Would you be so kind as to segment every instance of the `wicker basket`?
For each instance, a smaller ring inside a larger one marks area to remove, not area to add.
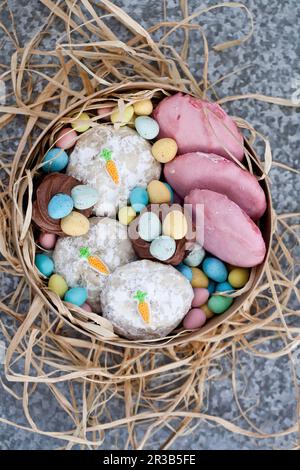
[[[155,100],[159,100],[165,95],[178,91],[173,87],[155,83],[140,82],[111,87],[95,94],[75,104],[67,109],[54,120],[42,133],[29,153],[18,176],[23,182],[27,181],[26,172],[31,171],[31,181],[35,176],[36,172],[35,168],[41,161],[45,152],[54,143],[56,134],[67,121],[83,110],[88,112],[97,119],[95,110],[102,101],[109,100],[122,99],[127,103],[149,95]],[[272,209],[270,191],[265,177],[261,182],[267,201],[267,210],[259,223],[267,249],[267,254],[263,263],[253,269],[246,291],[236,298],[233,304],[224,314],[215,316],[208,321],[206,325],[197,331],[189,332],[176,331],[176,335],[154,341],[130,341],[117,337],[110,338],[110,335],[94,333],[95,338],[125,346],[143,348],[150,348],[161,347],[165,345],[176,345],[198,339],[202,335],[210,332],[245,306],[260,280],[267,262],[270,247],[272,231]],[[19,204],[13,208],[14,236],[15,247],[27,278],[28,282],[49,308],[54,309],[59,313],[59,300],[53,305],[53,294],[49,292],[41,280],[37,279],[33,272],[34,260],[34,247],[30,249],[31,255],[28,259],[28,247],[26,243],[26,236],[32,243],[33,238],[30,226],[24,239],[24,225],[17,224],[20,206],[28,209],[29,187],[24,183],[18,186],[16,197]],[[249,143],[245,142],[245,146],[251,155],[253,172],[261,178],[263,174],[258,157]],[[72,322],[75,312],[66,311],[64,307],[62,314]],[[80,331],[85,330],[84,320],[81,324]],[[22,219],[29,220],[25,212]],[[20,238],[21,233],[23,237],[21,242]],[[87,333],[92,334],[88,328]],[[26,253],[23,252],[26,245]]]

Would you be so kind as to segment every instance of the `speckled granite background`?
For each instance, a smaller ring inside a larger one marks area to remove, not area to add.
[[[228,78],[217,89],[220,96],[251,92],[291,98],[297,87],[300,87],[300,2],[296,0],[284,0],[273,2],[266,0],[247,0],[243,3],[251,10],[255,17],[255,33],[249,42],[240,47],[231,49],[221,54],[212,54],[210,62],[210,78],[213,82],[223,75],[246,64],[250,65],[238,74]],[[296,398],[288,359],[284,357],[274,361],[242,353],[238,355],[237,386],[243,409],[247,409],[249,418],[267,434],[289,428],[297,418]],[[254,101],[237,101],[226,107],[232,114],[241,116],[270,138],[274,160],[299,168],[300,140],[300,111],[261,103]],[[179,449],[258,449],[289,448],[297,442],[297,435],[260,440],[233,434],[221,427],[201,421],[190,435],[180,437],[172,447]],[[216,364],[215,372],[220,378],[210,385],[204,412],[231,420],[245,428],[250,428],[241,417],[233,399],[229,363]],[[48,11],[39,0],[7,0],[14,13],[16,30],[21,46],[25,45],[41,27],[48,15]],[[245,17],[240,11],[224,10],[224,14],[209,13],[202,17],[201,21],[207,34],[210,45],[240,36],[246,27]],[[300,183],[295,174],[275,168],[271,172],[274,207],[280,212],[290,212],[299,210]],[[42,429],[59,431],[65,429],[69,423],[64,413],[57,407],[53,397],[45,387],[40,387],[33,397],[32,413]],[[28,433],[0,423],[0,449],[52,449],[64,445],[60,441],[36,434]],[[159,0],[115,0],[116,4],[123,7],[130,15],[144,26],[150,26],[163,18],[163,2]],[[0,416],[26,425],[26,419],[23,414],[21,401],[13,398],[1,386],[0,391]],[[9,158],[16,148],[18,138],[22,135],[22,118],[19,126],[11,128],[9,134],[2,132],[0,141],[2,158]],[[190,51],[190,67],[198,73],[202,66],[202,43],[198,32],[190,34],[193,42]],[[114,430],[106,434],[103,448],[110,449],[123,448],[126,438],[124,430]],[[0,30],[0,62],[9,65],[13,47]],[[18,281],[8,277],[0,277],[1,297],[12,291]],[[61,25],[57,24],[45,37],[44,48],[52,47],[61,32]],[[181,16],[177,0],[166,0],[168,19],[176,19]],[[151,449],[158,449],[166,434],[161,430],[152,437]],[[2,6],[0,21],[10,30],[11,22],[7,9]],[[217,2],[190,0],[190,11]],[[300,350],[293,352],[297,378],[300,383]],[[262,351],[268,352],[278,349],[278,344],[266,343]],[[118,417],[118,403],[111,402],[111,413]],[[175,45],[181,42],[182,38],[174,36],[173,40]],[[1,318],[10,328],[10,322],[1,314]],[[0,342],[0,362],[2,350]]]

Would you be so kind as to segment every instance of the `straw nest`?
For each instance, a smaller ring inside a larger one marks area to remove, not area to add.
[[[299,342],[299,327],[293,326],[293,319],[300,315],[290,307],[290,299],[296,292],[296,276],[293,259],[286,245],[287,241],[297,240],[295,214],[276,215],[272,209],[268,186],[268,176],[272,161],[268,140],[241,118],[234,119],[247,135],[246,167],[258,175],[266,192],[269,208],[263,223],[263,231],[269,250],[265,264],[252,272],[252,276],[229,312],[210,321],[204,329],[192,333],[178,332],[160,341],[132,342],[115,335],[109,322],[98,315],[67,306],[46,288],[34,266],[35,244],[31,224],[33,180],[46,149],[53,145],[58,131],[82,111],[89,113],[92,126],[97,126],[99,118],[94,110],[112,100],[122,109],[124,105],[148,97],[158,100],[163,96],[179,90],[201,97],[217,100],[207,74],[209,53],[205,35],[196,21],[208,8],[188,16],[186,1],[180,2],[184,18],[179,22],[162,22],[147,31],[110,1],[100,0],[102,12],[90,1],[55,7],[51,0],[42,1],[51,10],[48,25],[58,16],[65,22],[66,34],[53,51],[43,51],[38,48],[43,35],[38,33],[28,45],[13,56],[11,70],[4,74],[4,80],[11,82],[15,96],[15,106],[2,106],[1,128],[7,125],[20,114],[27,117],[26,128],[12,162],[3,162],[2,168],[9,177],[3,181],[1,196],[0,229],[1,271],[20,277],[17,290],[0,304],[2,311],[14,319],[14,335],[1,324],[2,330],[9,342],[5,366],[8,380],[21,383],[23,387],[22,401],[30,430],[65,440],[69,449],[77,443],[92,447],[101,445],[106,429],[128,426],[128,447],[143,449],[157,430],[165,426],[169,435],[160,447],[168,448],[180,434],[189,432],[199,418],[221,425],[230,431],[253,437],[269,437],[253,425],[240,407],[234,383],[235,353],[243,348],[260,355],[259,347],[267,340],[280,338],[285,346],[269,357],[289,355]],[[242,415],[249,424],[249,429],[244,429],[231,422],[204,412],[207,381],[212,380],[211,365],[224,356],[232,359],[234,395]],[[62,408],[72,420],[73,426],[62,433],[41,431],[31,416],[29,406],[31,394],[39,383],[47,385]],[[199,28],[204,44],[204,60],[203,77],[200,83],[192,76],[186,63],[190,30]],[[167,41],[175,30],[183,30],[185,39],[181,52],[176,51]],[[112,18],[128,30],[130,37],[125,44],[116,35],[117,28],[108,26]],[[265,157],[260,161],[252,148],[257,138],[265,141]],[[248,97],[289,106],[293,105],[288,100],[252,95]],[[110,413],[110,401],[113,397],[120,403],[120,416],[114,420]],[[242,39],[214,46],[219,51],[240,44],[252,34],[252,30]],[[32,85],[35,74],[45,82],[42,93],[36,94]],[[227,8],[240,8],[247,13],[252,28],[252,16],[245,6],[232,2]],[[53,66],[37,63],[36,57],[45,55]],[[275,434],[279,436],[298,431],[296,422],[293,427]],[[21,299],[30,303],[25,316],[20,310]],[[138,432],[139,424],[147,422],[147,429],[140,438]],[[249,333],[258,329],[265,333],[259,340]],[[79,92],[71,85],[76,75],[81,85]],[[69,383],[68,392],[60,387],[61,382]],[[239,97],[230,97],[217,101],[225,102]],[[152,39],[160,31],[160,40]],[[74,392],[75,387],[80,390],[79,395]],[[273,245],[269,244],[273,233]],[[36,130],[41,130],[37,138]]]

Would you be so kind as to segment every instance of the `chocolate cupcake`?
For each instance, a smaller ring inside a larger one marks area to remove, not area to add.
[[[36,198],[33,203],[32,220],[41,231],[58,235],[62,237],[67,235],[61,230],[60,219],[53,219],[48,214],[48,204],[52,197],[58,193],[63,193],[69,195],[71,195],[72,188],[82,183],[80,181],[70,176],[60,173],[51,173],[44,178],[38,187],[36,193]],[[80,211],[80,210],[77,211],[88,217],[92,214],[92,208]]]
[[[162,225],[167,215],[174,211],[179,211],[183,213],[183,208],[178,204],[153,204],[147,206],[142,212],[130,225],[128,231],[129,238],[130,238],[134,249],[139,258],[146,259],[154,261],[158,261],[175,266],[181,263],[186,256],[195,240],[194,229],[190,215],[185,213],[184,216],[187,221],[188,229],[187,233],[184,237],[174,240],[175,244],[175,249],[173,254],[169,258],[164,260],[156,258],[151,252],[151,241],[144,240],[139,234],[139,223],[143,215],[147,212],[156,213]]]

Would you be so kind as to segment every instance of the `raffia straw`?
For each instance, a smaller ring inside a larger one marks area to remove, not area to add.
[[[225,103],[234,100],[253,99],[285,106],[295,106],[291,101],[252,93],[242,96],[218,97],[208,76],[209,50],[203,28],[196,22],[208,12],[226,8],[241,9],[249,20],[249,28],[242,38],[216,45],[214,49],[218,51],[244,43],[253,32],[253,17],[245,5],[235,2],[223,3],[189,13],[187,0],[180,0],[183,16],[181,21],[168,22],[167,18],[147,31],[110,1],[67,0],[59,3],[48,0],[41,0],[50,12],[46,23],[25,48],[19,48],[16,35],[0,25],[16,46],[9,70],[5,68],[1,78],[11,82],[15,97],[13,106],[0,105],[0,128],[10,125],[18,115],[25,116],[26,126],[13,161],[2,166],[9,178],[8,185],[1,185],[0,231],[1,273],[19,276],[19,287],[0,302],[1,310],[15,321],[13,336],[1,321],[2,331],[9,344],[5,364],[6,377],[10,382],[23,384],[23,394],[19,396],[4,383],[5,390],[22,401],[28,427],[0,418],[1,422],[63,441],[68,450],[78,444],[92,449],[102,445],[106,431],[126,426],[128,435],[126,447],[142,449],[148,446],[156,432],[163,428],[169,435],[159,448],[166,449],[176,442],[177,437],[192,432],[199,421],[221,426],[231,432],[258,439],[297,435],[294,448],[299,448],[299,394],[293,362],[291,368],[298,412],[293,426],[274,433],[266,433],[253,423],[241,405],[236,385],[237,353],[244,351],[263,358],[274,359],[286,356],[293,361],[292,355],[300,343],[299,312],[292,307],[291,298],[299,295],[297,285],[299,278],[293,256],[289,248],[298,242],[297,214],[272,215],[272,225],[268,226],[269,235],[274,231],[273,244],[263,273],[253,269],[247,285],[235,295],[238,307],[233,314],[209,321],[209,327],[193,334],[179,330],[162,341],[130,342],[115,335],[109,322],[100,316],[64,303],[46,288],[34,265],[36,246],[31,227],[31,199],[35,177],[45,150],[55,145],[58,131],[77,114],[84,111],[89,112],[92,128],[98,125],[99,119],[94,110],[114,102],[122,111],[126,105],[146,97],[156,99],[178,90]],[[205,413],[207,385],[216,378],[212,368],[223,359],[231,361],[233,395],[240,414],[248,428],[244,428],[223,418]],[[71,426],[62,432],[42,431],[32,417],[30,409],[31,398],[39,384],[46,385],[61,408],[70,419]],[[249,131],[250,137],[246,153],[246,164],[249,170],[258,172],[266,190],[272,161],[269,140],[243,119],[234,117],[238,126]],[[204,64],[202,80],[198,83],[191,73],[187,63],[190,30],[198,30],[203,40]],[[55,50],[47,51],[42,49],[41,41],[45,32],[58,19],[64,23],[66,33],[57,43]],[[112,17],[127,29],[129,37],[126,43],[121,41],[108,22]],[[176,30],[184,33],[183,46],[179,52],[167,41]],[[264,159],[259,163],[251,147],[258,138],[265,143]],[[120,404],[118,418],[111,418],[110,402],[116,398]],[[38,78],[44,82],[43,91],[33,99],[32,91]],[[25,315],[18,309],[22,300],[29,300],[31,306]],[[272,352],[264,352],[263,345],[271,341],[278,346]],[[37,64],[39,56],[56,60],[53,64]],[[33,146],[32,133],[38,128],[43,132]],[[71,85],[75,75],[82,86],[74,90]],[[239,69],[219,79],[218,83],[241,70]],[[290,169],[278,161],[277,166],[285,171]],[[152,39],[156,33],[161,33],[159,41]],[[252,333],[257,331],[264,333],[257,338]],[[76,43],[73,39],[75,33],[81,37]],[[63,392],[60,383],[66,384]],[[141,438],[140,430],[146,429]],[[80,389],[80,396],[74,391]]]

